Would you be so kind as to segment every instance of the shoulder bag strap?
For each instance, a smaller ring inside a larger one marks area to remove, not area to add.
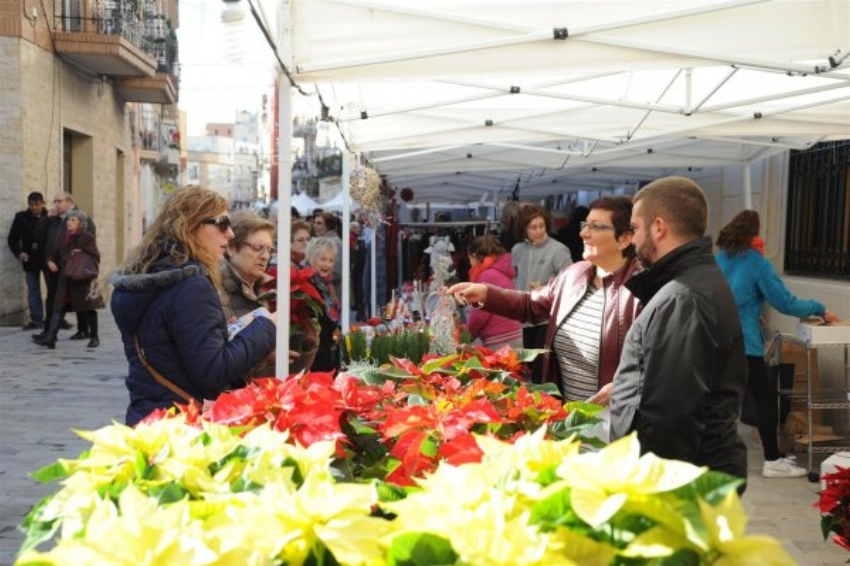
[[[190,404],[195,404],[196,400],[185,391],[161,374],[150,365],[142,349],[141,349],[137,335],[134,335],[134,341],[137,353],[143,365],[159,384],[167,388]]]

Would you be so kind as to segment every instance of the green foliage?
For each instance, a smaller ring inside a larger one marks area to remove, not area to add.
[[[392,566],[434,566],[455,564],[459,557],[448,540],[430,533],[409,533],[395,537],[389,550],[388,563]]]

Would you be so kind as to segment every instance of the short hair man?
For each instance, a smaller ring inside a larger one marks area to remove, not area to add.
[[[8,234],[7,241],[10,250],[21,263],[25,276],[30,321],[22,326],[24,330],[40,329],[45,322],[44,311],[44,306],[41,293],[41,271],[44,261],[44,252],[37,238],[37,228],[41,219],[45,214],[45,205],[42,193],[33,191],[27,197],[28,209],[16,213]]]
[[[704,235],[707,227],[708,205],[702,189],[692,180],[682,177],[668,177],[653,181],[636,194],[632,215],[633,240],[639,260],[645,269],[625,284],[644,306],[626,336],[619,367],[615,376],[610,406],[612,437],[619,438],[635,430],[644,452],[651,452],[661,457],[682,460],[746,479],[746,448],[737,433],[736,424],[747,379],[747,368],[740,321],[732,293],[712,254],[711,238]]]

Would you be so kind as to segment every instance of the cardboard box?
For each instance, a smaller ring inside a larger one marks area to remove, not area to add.
[[[797,335],[800,339],[813,345],[838,344],[850,344],[850,321],[841,321],[830,324],[826,324],[820,319],[805,319],[800,321],[797,327]]]

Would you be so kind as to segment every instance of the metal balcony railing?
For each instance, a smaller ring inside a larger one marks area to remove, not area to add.
[[[90,3],[83,0],[74,0],[62,4],[62,13],[56,17],[56,25],[59,30],[66,32],[93,33],[122,36],[156,61],[157,72],[172,75],[176,84],[178,80],[177,64],[178,50],[175,30],[171,26],[165,14],[156,11],[157,4],[152,0],[96,0]]]

